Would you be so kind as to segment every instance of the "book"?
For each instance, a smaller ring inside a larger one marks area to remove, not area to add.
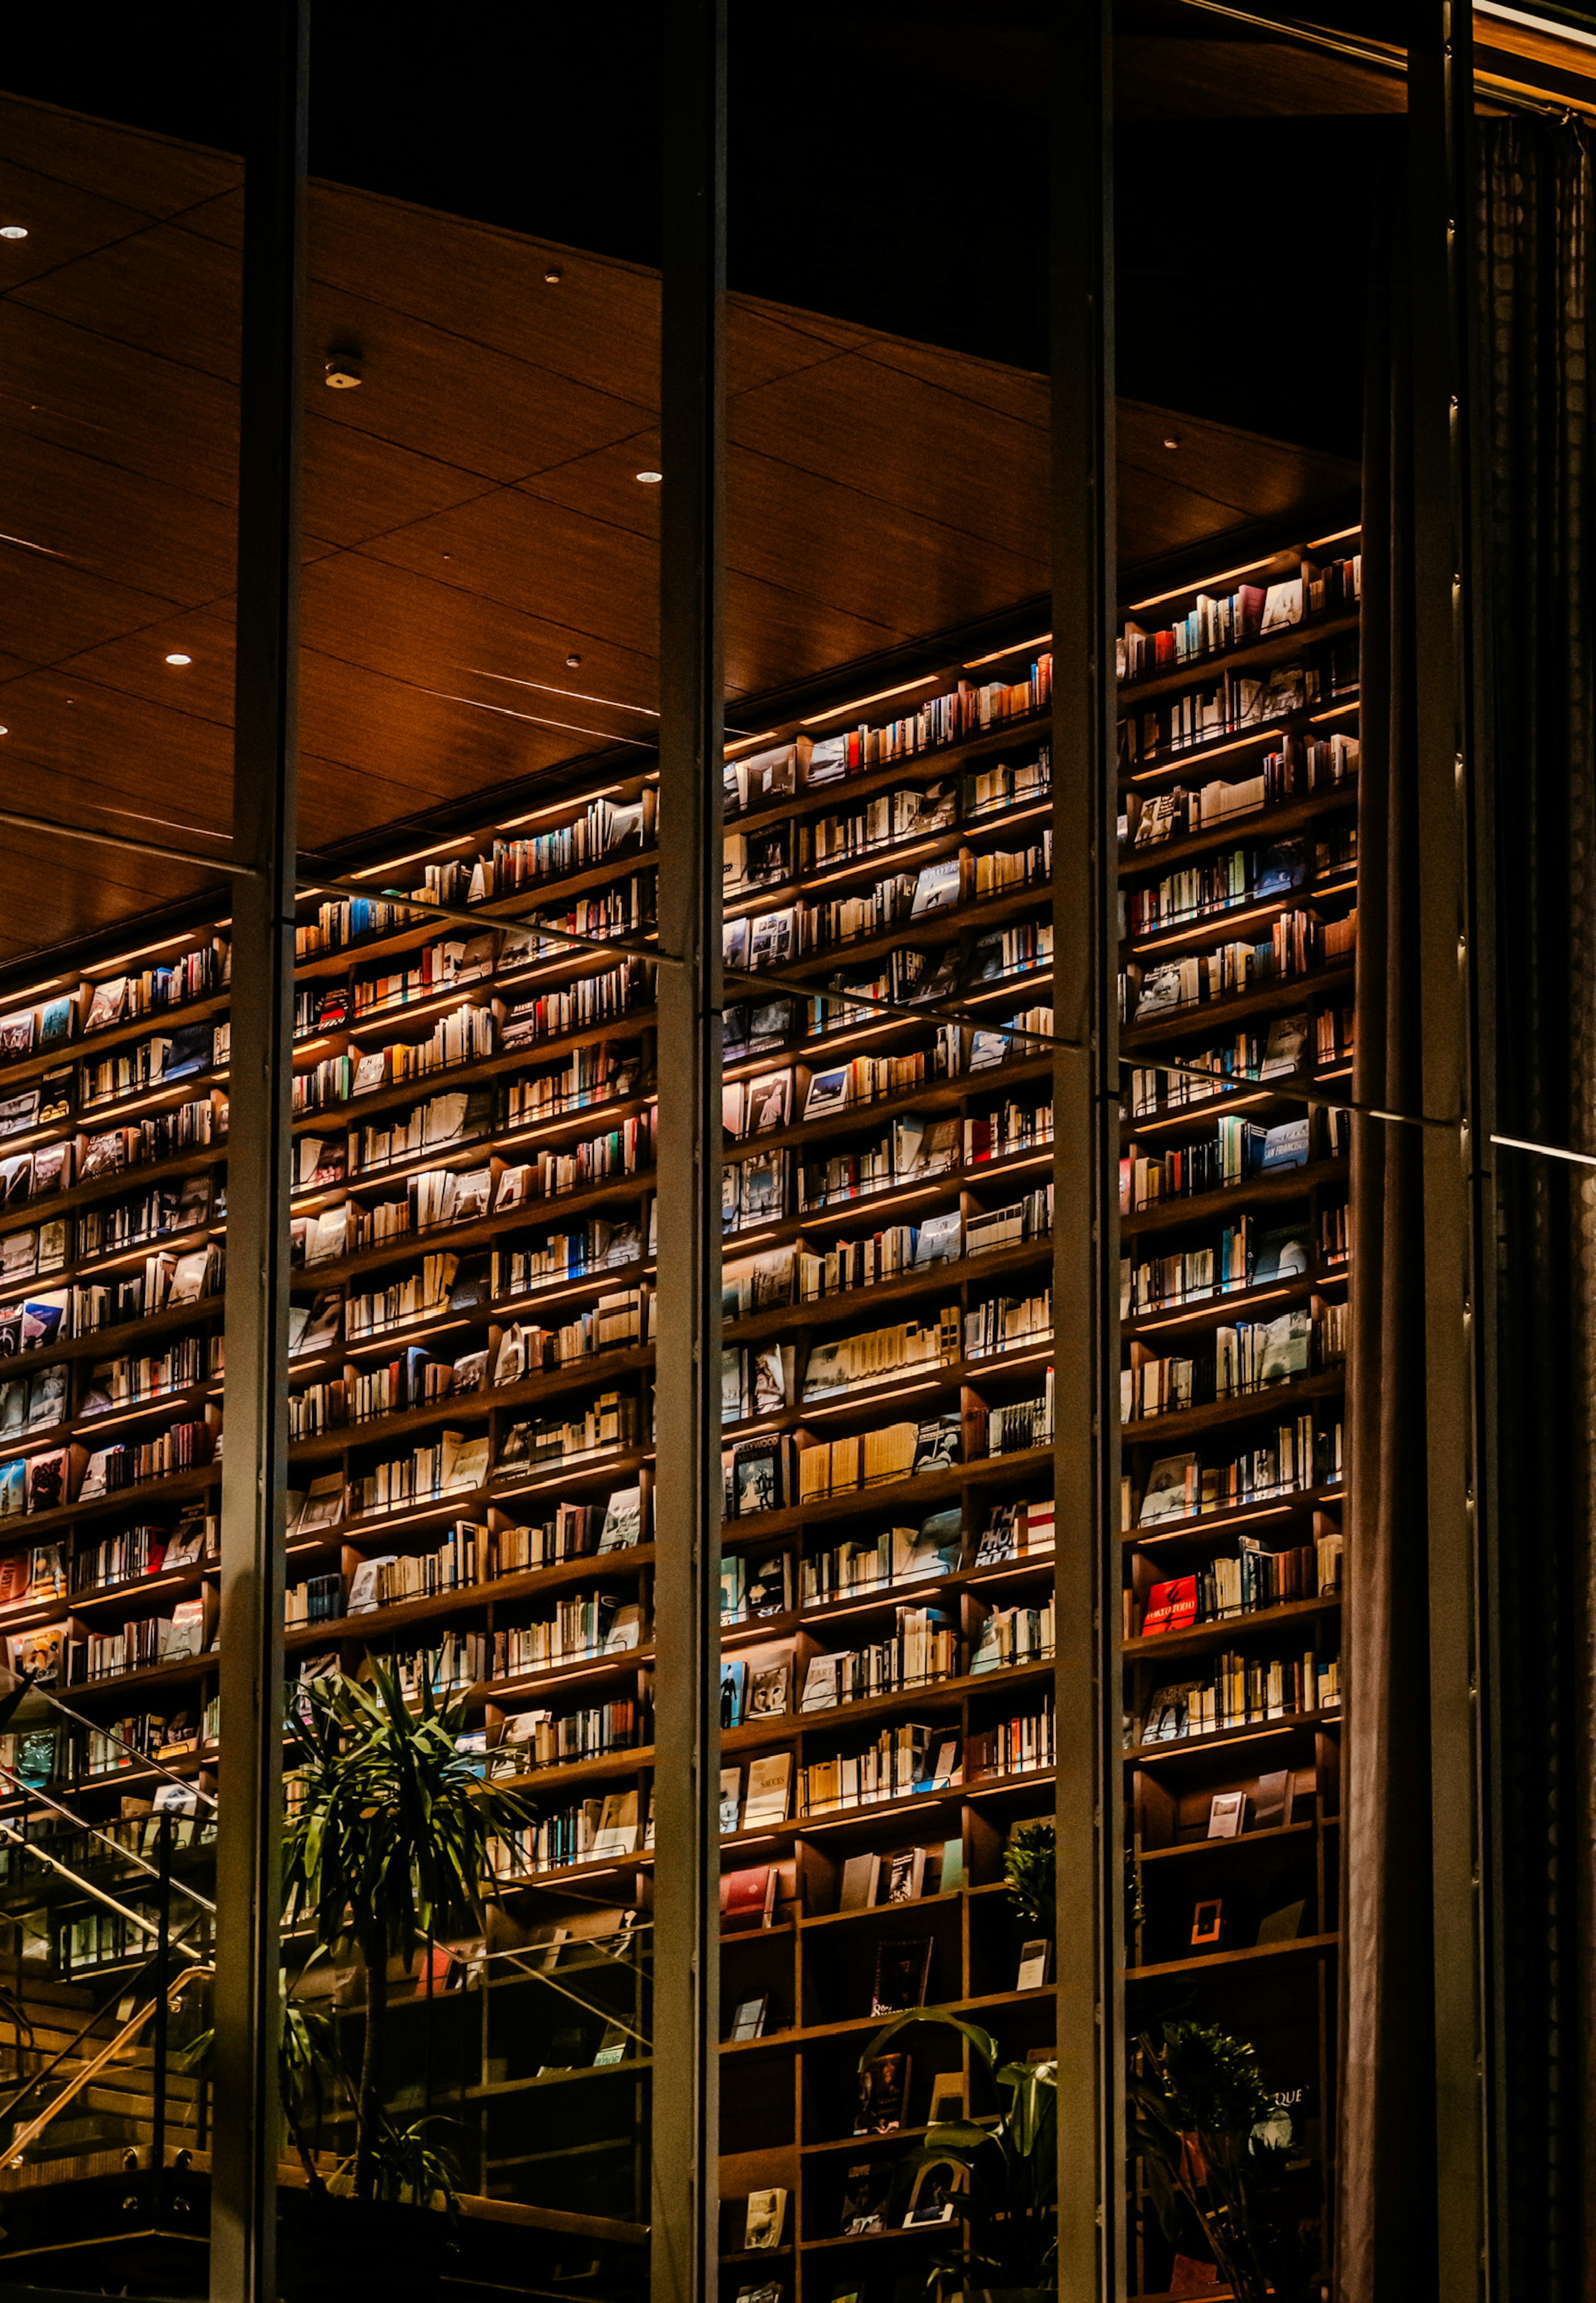
[[[1146,1527],[1165,1517],[1188,1517],[1196,1509],[1198,1459],[1196,1451],[1186,1452],[1156,1460],[1151,1467],[1138,1516],[1138,1523]]]
[[[956,2217],[958,2195],[966,2188],[965,2170],[943,2162],[934,2165],[921,2165],[916,2175],[902,2224],[904,2230],[952,2222]]]
[[[896,2131],[903,2123],[911,2071],[911,2060],[906,2053],[890,2052],[871,2057],[858,2071],[853,2132],[857,2135]]]
[[[1307,1164],[1310,1152],[1310,1122],[1305,1118],[1282,1123],[1264,1131],[1257,1158],[1258,1171],[1264,1173],[1277,1172]]]
[[[1210,1805],[1207,1835],[1210,1839],[1232,1838],[1240,1835],[1245,1819],[1246,1794],[1239,1790],[1213,1793]]]
[[[1022,1944],[1019,1960],[1015,1988],[1021,1992],[1042,1987],[1047,1981],[1052,1945],[1048,1937],[1029,1939]]]
[[[723,1837],[737,1832],[741,1803],[742,1770],[737,1765],[720,1769],[718,1809],[718,1831]]]
[[[744,2041],[758,2038],[763,2035],[768,2006],[768,1995],[760,1994],[738,2002],[733,2011],[732,2023],[728,2037],[733,2041]]]
[[[839,1654],[819,1654],[811,1658],[806,1670],[800,1709],[806,1713],[835,1708],[840,1701],[848,1657]]]
[[[1194,1574],[1154,1583],[1148,1590],[1141,1635],[1146,1637],[1186,1628],[1197,1622],[1198,1603],[1198,1578]]]
[[[771,1924],[777,1892],[777,1867],[765,1863],[723,1875],[720,1891],[721,1927],[726,1932],[768,1928]]]
[[[743,1720],[747,1687],[748,1667],[745,1662],[737,1658],[727,1658],[722,1661],[720,1675],[720,1725],[724,1731],[740,1725]]]
[[[844,2238],[859,2237],[883,2231],[894,2171],[891,2163],[869,2161],[849,2165],[844,2172],[842,2194],[838,2212],[838,2235]]]
[[[1279,1828],[1289,1825],[1292,1816],[1295,1779],[1293,1772],[1288,1769],[1261,1774],[1253,1800],[1253,1827],[1256,1829]]]
[[[928,2124],[933,2127],[941,2124],[962,2123],[967,2116],[967,2084],[962,2071],[936,2072],[932,2078]]]
[[[784,1660],[780,1664],[750,1671],[747,1715],[750,1719],[782,1716],[787,1711],[791,1666]]]
[[[924,1892],[927,1851],[923,1845],[896,1852],[884,1859],[884,1891],[880,1899],[888,1904],[907,1902],[918,1899]]]
[[[933,1944],[929,1936],[908,1941],[885,1941],[878,1947],[869,2012],[876,2018],[925,2005]]]
[[[788,1817],[793,1772],[793,1752],[786,1750],[757,1759],[750,1762],[743,1826],[746,1831],[765,1828],[785,1822]]]
[[[839,1895],[839,1910],[845,1911],[872,1907],[876,1901],[881,1859],[875,1852],[866,1851],[848,1857],[844,1861]]]
[[[1299,1900],[1266,1915],[1259,1923],[1256,1940],[1259,1945],[1296,1941],[1299,1936],[1306,1907],[1306,1900]]]
[[[592,1860],[634,1853],[637,1847],[638,1793],[635,1788],[621,1793],[606,1794],[602,1803],[598,1827],[589,1854]]]
[[[786,2189],[776,2187],[752,2191],[747,2197],[743,2245],[746,2251],[774,2249],[782,2245],[788,2197]]]
[[[598,1546],[600,1554],[636,1547],[641,1540],[642,1523],[642,1490],[639,1485],[613,1491],[607,1500]]]
[[[744,1613],[751,1618],[777,1615],[789,1612],[792,1607],[790,1557],[785,1551],[748,1561],[744,1591]]]

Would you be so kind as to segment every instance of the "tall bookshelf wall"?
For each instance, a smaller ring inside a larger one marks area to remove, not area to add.
[[[1289,2121],[1286,2183],[1292,2213],[1324,2226],[1331,2190],[1340,1734],[1340,1637],[1348,1193],[1347,1117],[1303,1095],[1350,1092],[1357,873],[1357,573],[1355,528],[1126,610],[1120,662],[1122,1130],[1121,1188],[1123,1629],[1128,1846],[1127,2022],[1130,2039],[1169,2019],[1215,2025],[1252,2044]],[[1132,2161],[1130,2291],[1166,2293],[1176,2252],[1159,2230],[1141,2165]]]
[[[725,1271],[726,1608],[722,1632],[726,1818],[721,2095],[723,2294],[816,2298],[924,2289],[928,2252],[947,2226],[904,2227],[910,2159],[925,2137],[934,2079],[962,2071],[959,2035],[925,2026],[905,2036],[908,2061],[878,2067],[861,2095],[861,2060],[893,2006],[950,2005],[990,2029],[1013,2056],[1052,2051],[1052,1977],[1020,1973],[1024,1928],[1003,1885],[1003,1852],[1014,1825],[1053,1816],[1052,1031],[1048,642],[995,660],[948,666],[887,708],[847,707],[743,747],[727,780],[727,956],[736,966],[771,955],[785,980],[833,995],[784,1012],[752,985],[727,985],[727,1129],[772,1123],[728,1144]],[[760,2193],[786,2194],[777,2246],[748,2249]],[[764,1821],[760,1791],[770,1770],[793,1776],[792,1805]],[[765,1479],[779,1480],[776,1511],[743,1514]],[[807,909],[795,933],[781,915],[798,898]]]
[[[1047,640],[927,664],[925,677],[733,747],[727,765],[721,2283],[796,2302],[920,2282],[945,2226],[904,2226],[904,2166],[925,2130],[934,2081],[963,2073],[975,2115],[991,2114],[955,2033],[908,2034],[906,2092],[859,2080],[880,2003],[953,2006],[1021,2059],[1051,2050],[1053,1974],[1003,1882],[1015,1828],[1054,1814],[1051,817]],[[645,946],[652,932],[656,774],[607,756],[372,859],[368,875],[466,916],[308,893],[299,909],[288,1658],[293,1677],[386,1655],[461,1697],[487,1767],[524,1792],[535,1830],[499,1851],[502,1876],[488,1939],[457,1950],[436,1990],[396,1991],[395,2067],[418,2068],[462,2125],[466,2187],[643,2223],[651,1862],[653,971],[645,958],[538,940],[534,919]],[[1181,2004],[1256,2038],[1281,2091],[1326,2108],[1334,1928],[1338,1524],[1347,1162],[1337,1125],[1292,1087],[1343,1078],[1350,1065],[1357,760],[1356,607],[1311,573],[1299,622],[1227,637],[1197,595],[1293,582],[1356,550],[1353,538],[1133,610],[1122,691],[1124,1048],[1141,1056],[1270,1074],[1217,1097],[1176,1071],[1126,1070],[1123,1251],[1126,1788],[1136,1886],[1128,1931],[1130,2011]],[[0,1816],[31,1836],[66,1827],[39,1801],[71,1786],[72,1801],[135,1857],[176,1777],[214,1794],[226,1112],[226,927],[205,918],[127,953],[0,996],[0,1295],[19,1306],[0,1421],[0,1632],[55,1673],[84,1727],[51,1723],[0,1746]],[[15,1849],[0,1854],[6,1909],[38,1913],[30,1954],[55,1976],[114,1984],[134,1956],[125,1935]],[[1298,1582],[1269,1605],[1158,1632],[1145,1621],[1152,1587],[1235,1556],[1242,1541],[1287,1547]],[[1147,1722],[1171,1681],[1206,1682],[1222,1654],[1314,1678],[1265,1717]],[[1176,789],[1264,776],[1253,812],[1209,820]],[[1157,974],[1225,943],[1278,946],[1288,973],[1235,957],[1214,978]],[[1217,1330],[1308,1313],[1297,1333],[1230,1342],[1226,1396],[1216,1397]],[[751,2195],[786,2193],[779,2245],[744,2248]],[[1241,1788],[1253,1801],[1234,1840],[1207,1837],[1212,1795]],[[1267,1159],[1248,1127],[1307,1126],[1306,1163]],[[1306,1261],[1261,1277],[1272,1233],[1306,1231]],[[1136,2241],[1133,2289],[1168,2285],[1168,2248]],[[173,1859],[201,1877],[209,1860],[203,1801]],[[1289,1775],[1291,1820],[1260,1824],[1262,1779]],[[1179,1511],[1146,1514],[1189,1450],[1197,1460]],[[1220,1947],[1196,1951],[1193,1908],[1221,1896]],[[1256,1942],[1260,1921],[1302,1902],[1289,1940]],[[1224,1254],[1208,1281],[1148,1258]],[[1317,2201],[1325,2178],[1316,2143],[1296,2180]],[[1155,634],[1195,612],[1180,658]]]
[[[929,1993],[982,2007],[1027,2045],[1049,2037],[1048,1991],[1017,1992],[1015,1928],[997,1883],[1008,1824],[1048,1811],[1050,1529],[1047,658],[1036,642],[916,682],[909,710],[844,712],[728,763],[727,961],[750,974],[727,1024],[727,1659],[747,1713],[725,1734],[727,1869],[774,1866],[773,1926],[727,1940],[727,2015],[764,1978],[762,2036],[727,2046],[727,2191],[777,2167],[794,2198],[784,2255],[827,2237],[869,2013],[874,1945],[895,1939],[895,1908],[838,1912],[848,1854],[944,1849],[909,1934],[935,1942]],[[576,768],[447,837],[418,837],[361,871],[466,916],[307,892],[298,915],[287,1660],[291,1682],[380,1654],[464,1700],[487,1767],[525,1794],[537,1825],[504,1847],[491,1929],[415,1997],[395,1979],[393,2057],[461,2122],[465,2186],[641,2224],[646,2218],[646,1978],[650,1870],[654,1009],[648,959],[539,939],[536,922],[645,947],[653,929],[656,773],[636,756]],[[49,1718],[0,1747],[0,1815],[142,1908],[158,1827],[203,1888],[216,1785],[217,1513],[223,1441],[228,953],[224,922],[202,918],[0,999],[0,1253],[18,1304],[0,1497],[7,1660],[44,1669],[83,1725]],[[139,1956],[127,1927],[15,1849],[1,1852],[7,1910],[30,1919],[33,1971],[114,1991]],[[813,1658],[878,1649],[831,1710],[802,1708]],[[880,1782],[827,1791],[828,1763],[893,1742]],[[751,1765],[786,1756],[778,1814],[750,1805]],[[126,1852],[84,1841],[46,1803],[63,1795]],[[188,1783],[199,1805],[163,1826],[148,1810]],[[738,2287],[742,2200],[728,2211],[728,2283]],[[907,2116],[923,2124],[930,2063],[920,2056]]]

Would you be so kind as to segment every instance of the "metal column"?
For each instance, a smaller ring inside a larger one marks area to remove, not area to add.
[[[1466,0],[1424,0],[1409,58],[1414,492],[1420,959],[1425,1111],[1462,1114],[1461,1132],[1425,1131],[1424,1163],[1434,1978],[1438,2291],[1458,2300],[1495,2291],[1490,2266],[1484,1908],[1486,1685],[1482,1683],[1481,1513],[1489,1466],[1483,1447],[1483,1372],[1491,1324],[1486,1261],[1491,1118],[1482,1106],[1477,1042],[1483,953],[1472,888],[1473,652],[1468,453],[1467,247],[1473,224],[1471,12]]]
[[[298,557],[308,0],[256,0],[252,61],[261,114],[247,156],[243,275],[234,806],[235,855],[252,873],[237,880],[232,917],[226,1322],[226,1434],[222,1494],[221,1794],[219,1806],[211,2294],[222,2303],[277,2303],[275,2254],[281,1884],[281,1716],[296,812]]]
[[[661,422],[659,942],[673,962],[659,968],[655,1542],[655,1828],[651,2296],[654,2303],[693,2303],[718,2291],[718,1600],[720,1514],[720,1092],[719,1072],[722,697],[721,598],[726,118],[726,0],[668,0],[664,12],[664,237]]]
[[[1063,1042],[1054,1062],[1054,1263],[1058,1980],[1059,2291],[1082,2302],[1123,2292],[1122,1801],[1120,1752],[1117,1155],[1119,1104],[1113,648],[1115,595],[1109,55],[1110,0],[1071,0],[1053,13],[1050,120],[1052,142],[1053,866],[1055,1030]]]

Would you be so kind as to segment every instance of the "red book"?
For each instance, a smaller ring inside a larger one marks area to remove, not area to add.
[[[721,1911],[723,1930],[769,1927],[774,1906],[777,1880],[776,1866],[762,1865],[727,1874],[721,1880]]]
[[[1197,1608],[1197,1577],[1191,1575],[1155,1584],[1149,1590],[1142,1629],[1144,1637],[1188,1627],[1196,1622]]]

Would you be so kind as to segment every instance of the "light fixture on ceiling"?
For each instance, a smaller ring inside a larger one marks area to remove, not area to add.
[[[10,224],[0,227],[0,239],[13,240],[21,240],[29,237],[29,229],[20,224]]]
[[[1173,451],[1178,449],[1180,444],[1178,435],[1172,434],[1163,436],[1163,444],[1166,450]]]
[[[4,725],[0,725],[0,737],[4,737],[9,733],[8,728]]]
[[[185,667],[190,664],[193,659],[187,653],[174,652],[166,654],[164,661],[168,665],[177,667]]]
[[[572,652],[568,654],[566,659],[566,662],[568,668],[577,668],[583,661],[579,653]]]
[[[324,380],[329,388],[342,390],[356,388],[363,382],[360,355],[349,352],[332,352],[327,357],[324,363]]]
[[[649,485],[658,484],[662,481],[663,474],[657,469],[643,469],[637,472],[634,476],[638,482]]]
[[[550,262],[546,267],[543,275],[544,281],[550,284],[558,284],[562,280],[563,274],[561,267]]]

